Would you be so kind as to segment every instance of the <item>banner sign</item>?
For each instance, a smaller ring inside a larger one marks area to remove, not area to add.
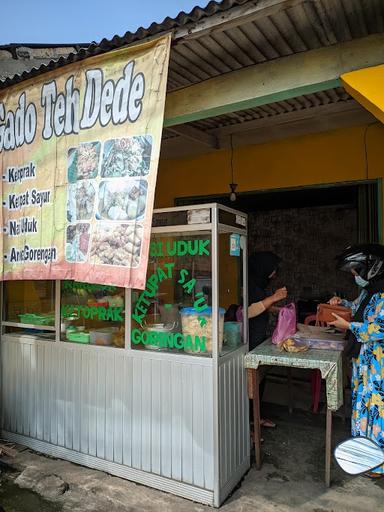
[[[2,198],[0,247],[2,251],[1,275],[4,280],[29,279],[73,279],[78,281],[144,289],[145,285],[155,188],[163,122],[170,43],[170,36],[133,47],[126,48],[90,58],[29,80],[0,92],[0,161]]]

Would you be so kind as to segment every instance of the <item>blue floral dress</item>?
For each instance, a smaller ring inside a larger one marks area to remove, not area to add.
[[[351,322],[351,330],[358,341],[362,343],[361,349],[358,358],[353,360],[352,385],[352,435],[368,437],[384,448],[384,293],[376,293],[371,299],[364,312],[364,322]],[[356,310],[363,296],[352,304],[352,310]],[[374,471],[384,475],[384,465]]]

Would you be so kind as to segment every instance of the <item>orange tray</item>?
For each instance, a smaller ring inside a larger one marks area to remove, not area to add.
[[[317,318],[319,322],[331,322],[335,320],[335,317],[331,314],[334,313],[338,315],[350,323],[352,316],[351,309],[341,306],[333,306],[329,304],[319,304],[317,311]]]

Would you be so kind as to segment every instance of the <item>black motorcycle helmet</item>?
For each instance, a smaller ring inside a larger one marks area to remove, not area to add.
[[[346,272],[350,272],[353,270],[362,277],[368,281],[370,281],[384,273],[384,246],[379,244],[357,244],[348,247],[339,255],[336,257],[338,269]]]

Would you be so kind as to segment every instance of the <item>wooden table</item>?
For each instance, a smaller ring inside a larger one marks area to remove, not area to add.
[[[338,410],[343,403],[343,385],[342,352],[333,350],[321,350],[311,349],[305,352],[297,353],[290,353],[283,351],[271,343],[269,338],[245,356],[245,366],[248,372],[248,397],[253,400],[254,426],[254,435],[256,459],[256,467],[260,470],[262,463],[260,417],[260,404],[259,385],[262,378],[263,370],[262,366],[283,366],[291,368],[314,369],[320,370],[322,377],[325,381],[327,401],[326,424],[325,463],[325,486],[330,487],[331,448],[332,436],[332,412]]]

